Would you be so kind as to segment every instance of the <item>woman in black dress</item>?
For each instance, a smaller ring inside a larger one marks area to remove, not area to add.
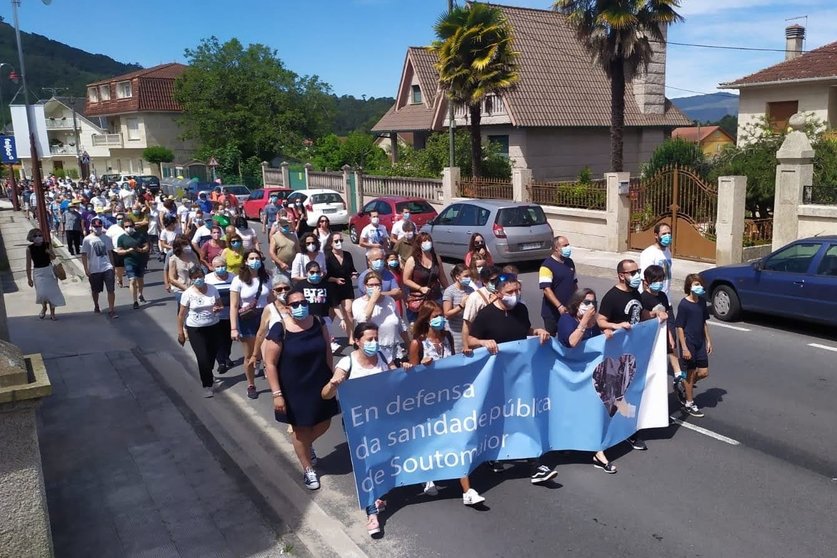
[[[301,291],[295,290],[287,296],[287,303],[292,319],[277,322],[271,328],[265,341],[264,351],[267,379],[271,387],[276,421],[289,423],[293,428],[292,443],[304,473],[303,479],[306,487],[312,490],[319,489],[320,483],[312,462],[313,442],[327,431],[332,417],[340,413],[336,400],[322,400],[321,389],[332,377],[333,361],[328,330],[320,319],[310,315],[308,302]]]
[[[358,276],[351,253],[343,250],[343,236],[340,232],[331,234],[331,241],[327,243],[325,247],[326,273],[328,280],[330,291],[329,297],[336,312],[341,313],[342,325],[347,334],[350,346],[354,343],[353,334],[354,327],[351,308],[354,296],[353,280]]]

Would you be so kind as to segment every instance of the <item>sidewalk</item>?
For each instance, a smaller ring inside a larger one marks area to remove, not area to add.
[[[68,305],[58,309],[58,321],[38,320],[33,290],[28,287],[25,274],[25,236],[32,224],[21,214],[0,209],[0,230],[11,272],[3,271],[4,296],[11,339],[25,353],[43,353],[54,394],[43,402],[39,412],[39,435],[55,553],[59,557],[151,556],[156,557],[216,557],[306,555],[305,548],[263,501],[247,476],[241,471],[178,396],[158,381],[157,372],[147,367],[135,348],[143,339],[130,330],[126,337],[123,325],[92,314],[87,283],[72,273],[77,263],[60,248],[69,277],[61,286]],[[129,296],[123,291],[117,299]]]
[[[579,275],[591,275],[616,279],[616,269],[618,262],[624,259],[632,259],[639,263],[640,252],[631,251],[619,253],[587,249],[573,246],[573,260],[576,264],[576,270]],[[715,267],[715,263],[699,262],[690,260],[674,258],[672,262],[672,279],[677,283],[683,282],[688,274],[697,273]]]

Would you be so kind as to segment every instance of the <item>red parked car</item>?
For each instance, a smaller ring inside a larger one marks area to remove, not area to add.
[[[281,187],[268,187],[254,190],[243,204],[243,209],[246,219],[262,220],[262,210],[268,202],[271,194],[277,193],[280,199],[285,199],[293,190]]]
[[[406,207],[410,210],[411,220],[416,226],[417,231],[426,223],[437,216],[437,211],[425,199],[399,196],[388,196],[376,198],[365,204],[361,211],[351,217],[349,221],[349,233],[351,241],[355,244],[359,244],[359,237],[364,227],[370,223],[369,213],[374,210],[378,211],[381,225],[385,226],[391,234],[393,223],[401,219],[402,210]]]

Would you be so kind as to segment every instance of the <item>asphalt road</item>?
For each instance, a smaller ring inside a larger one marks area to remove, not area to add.
[[[707,416],[648,433],[649,452],[633,452],[623,444],[607,452],[620,471],[610,476],[592,467],[588,453],[549,453],[543,461],[559,467],[558,481],[549,486],[531,486],[526,466],[513,466],[498,475],[481,466],[472,477],[473,486],[488,499],[479,510],[463,507],[457,482],[443,482],[441,494],[435,498],[420,496],[418,487],[400,488],[389,494],[382,540],[371,541],[363,530],[364,514],[357,509],[347,447],[337,422],[316,445],[321,462],[324,489],[311,496],[350,529],[355,540],[372,556],[586,556],[817,557],[832,556],[837,545],[837,457],[831,454],[837,422],[837,353],[811,344],[837,349],[833,331],[781,321],[752,318],[732,326],[712,324],[714,351],[710,360],[711,377],[702,383],[696,400]],[[140,340],[144,351],[175,351],[174,301],[161,287],[159,264],[153,261],[145,296],[151,302],[137,312],[125,307],[116,326],[127,339]],[[540,299],[535,266],[527,266],[522,275],[524,298],[534,324],[540,324]],[[272,405],[264,379],[258,380],[262,395],[249,403],[254,414],[272,425]],[[579,285],[594,288],[601,297],[614,281],[609,277],[579,277]],[[240,367],[224,376],[227,388],[243,392],[246,384]],[[276,464],[298,476],[297,464],[278,460]],[[361,251],[352,246],[356,264],[364,261]]]

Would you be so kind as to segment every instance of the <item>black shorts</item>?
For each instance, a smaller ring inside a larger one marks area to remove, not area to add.
[[[554,318],[555,317],[551,316],[542,316],[543,321],[544,325],[544,329],[553,337],[555,337],[557,333],[557,324],[558,320]]]
[[[687,341],[686,343],[692,358],[687,360],[682,357],[682,349],[680,361],[682,370],[691,370],[699,368],[708,368],[708,354],[706,348],[706,344],[702,343],[695,345]]]
[[[115,274],[113,268],[106,271],[95,273],[91,273],[88,279],[93,293],[101,293],[106,287],[109,294],[115,291]]]
[[[113,263],[114,267],[120,268],[124,268],[124,255],[119,254],[114,251],[111,252],[113,259]]]

